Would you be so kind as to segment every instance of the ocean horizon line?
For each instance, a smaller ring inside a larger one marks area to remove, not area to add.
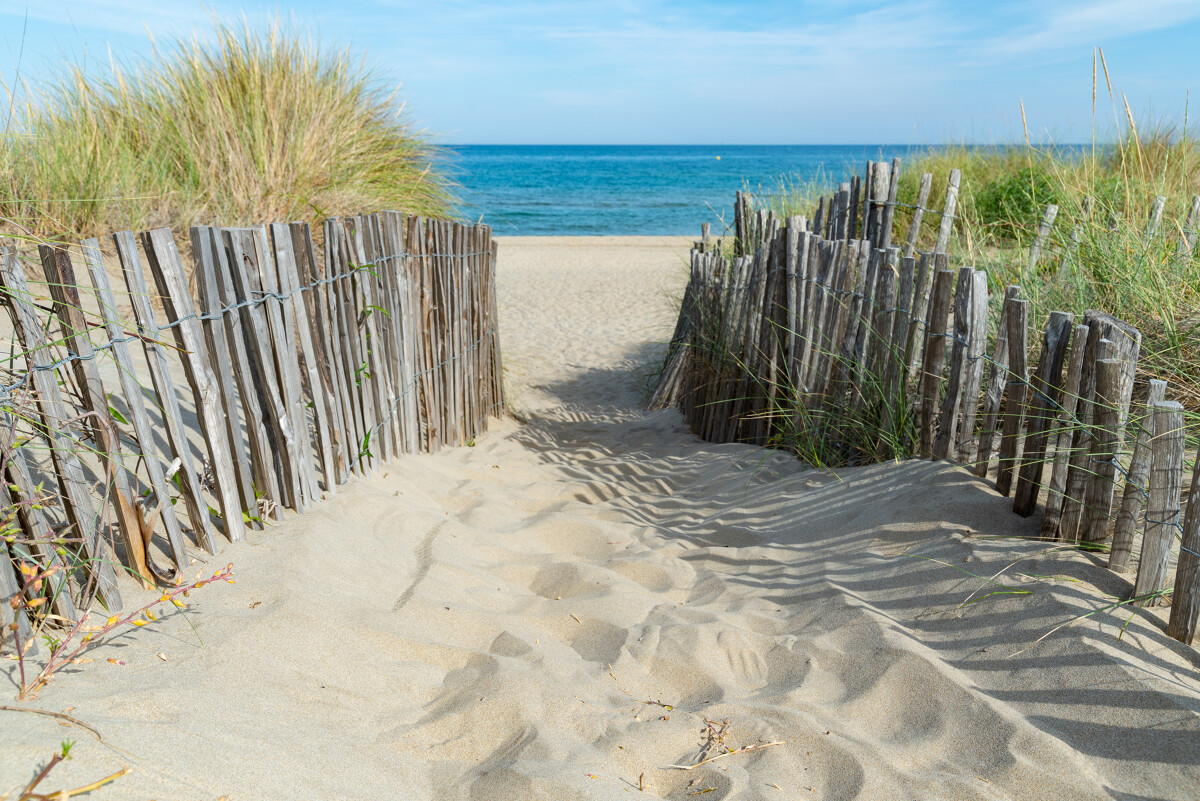
[[[878,147],[895,149],[967,148],[995,148],[1026,147],[1023,141],[1007,143],[927,143],[905,144],[881,142],[841,143],[633,143],[493,143],[489,142],[469,143],[443,143],[434,145],[440,148],[476,147],[582,147],[598,148],[603,147],[677,148],[681,147],[698,148],[730,147],[737,148],[785,148],[808,147],[837,148],[873,148]],[[1067,143],[1047,142],[1028,144],[1034,148],[1078,148],[1091,146],[1092,142],[1071,142]],[[1096,145],[1116,145],[1115,141],[1095,142]]]

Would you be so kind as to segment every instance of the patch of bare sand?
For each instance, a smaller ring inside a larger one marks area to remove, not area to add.
[[[292,518],[211,560],[236,563],[239,583],[194,594],[193,630],[177,616],[97,650],[91,663],[51,684],[34,706],[71,712],[102,731],[107,745],[34,716],[0,711],[0,792],[22,783],[62,737],[80,741],[59,779],[84,781],[131,763],[136,772],[93,797],[176,799],[600,799],[637,797],[640,775],[648,797],[728,799],[1183,798],[1200,779],[1200,696],[1195,652],[1165,639],[1155,619],[1136,617],[1118,640],[1126,614],[1103,612],[1031,644],[1060,623],[1102,605],[1126,584],[1080,555],[1010,538],[1033,532],[989,487],[951,466],[913,462],[829,473],[803,470],[793,459],[751,447],[704,444],[688,433],[676,411],[640,412],[640,381],[670,332],[688,242],[650,238],[505,238],[499,244],[502,337],[515,397],[529,423],[504,422],[470,448],[393,462],[369,480],[356,481],[302,518]],[[666,768],[698,760],[705,719],[730,722],[726,745],[787,741],[686,772]],[[1020,558],[1001,581],[1019,591],[961,605],[999,588],[970,575],[991,576]]]

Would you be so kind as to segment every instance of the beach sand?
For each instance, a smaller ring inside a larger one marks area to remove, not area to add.
[[[945,463],[913,462],[831,472],[807,470],[788,456],[748,446],[705,444],[690,434],[676,411],[641,412],[643,390],[674,322],[689,243],[682,238],[501,238],[500,243],[501,336],[517,420],[500,421],[472,447],[394,461],[368,479],[353,481],[303,517],[292,517],[196,566],[209,571],[233,561],[238,583],[210,585],[192,595],[188,619],[176,614],[94,650],[91,662],[63,672],[29,707],[70,713],[104,737],[30,714],[0,711],[0,794],[25,783],[66,737],[77,746],[41,790],[88,782],[128,764],[135,772],[90,797],[101,799],[689,799],[1080,799],[1193,797],[1200,774],[1200,676],[1196,652],[1164,637],[1160,611],[1136,616],[1115,609],[1054,629],[1110,602],[1130,585],[1083,554],[1017,538],[1036,531],[986,484]],[[706,726],[730,748],[782,742],[683,771],[702,757]],[[5,680],[0,703],[16,694]]]

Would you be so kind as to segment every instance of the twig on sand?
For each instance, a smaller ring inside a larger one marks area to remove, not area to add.
[[[660,700],[638,700],[639,703],[646,705],[661,707],[669,711],[673,711],[674,707],[672,705],[665,703]]]
[[[73,796],[86,794],[94,791],[130,773],[132,769],[127,766],[110,775],[82,786],[72,789],[66,789],[46,794],[34,792],[37,787],[50,773],[58,764],[70,758],[70,753],[73,743],[68,740],[62,743],[61,748],[21,792],[16,801],[65,801]],[[0,801],[5,801],[10,796],[6,794]]]
[[[732,750],[704,759],[692,765],[669,765],[668,767],[674,769],[689,771],[725,757],[751,752],[774,746],[784,745],[787,741],[775,741],[766,743],[755,744]]]
[[[5,711],[22,712],[47,716],[65,721],[70,724],[78,727],[88,732],[94,736],[102,743],[104,743],[103,737],[96,729],[64,713],[50,711],[37,709],[4,705],[0,705],[0,711]]]

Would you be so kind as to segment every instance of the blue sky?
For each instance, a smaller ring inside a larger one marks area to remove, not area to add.
[[[70,59],[102,71],[111,56],[128,61],[149,50],[151,37],[204,36],[214,17],[263,21],[278,13],[329,45],[358,49],[386,83],[399,84],[411,118],[446,143],[879,143],[998,142],[1022,139],[1019,99],[1023,101],[1034,140],[1085,141],[1091,136],[1092,48],[1103,46],[1116,91],[1126,93],[1137,116],[1182,120],[1200,38],[1200,3],[1195,0],[1112,0],[973,3],[950,0],[904,0],[900,2],[728,2],[523,0],[516,2],[369,0],[343,5],[305,0],[288,5],[164,0],[0,0],[0,71],[11,86],[19,65],[22,78],[43,80]],[[1098,118],[1101,134],[1112,131],[1113,112],[1101,74]]]

